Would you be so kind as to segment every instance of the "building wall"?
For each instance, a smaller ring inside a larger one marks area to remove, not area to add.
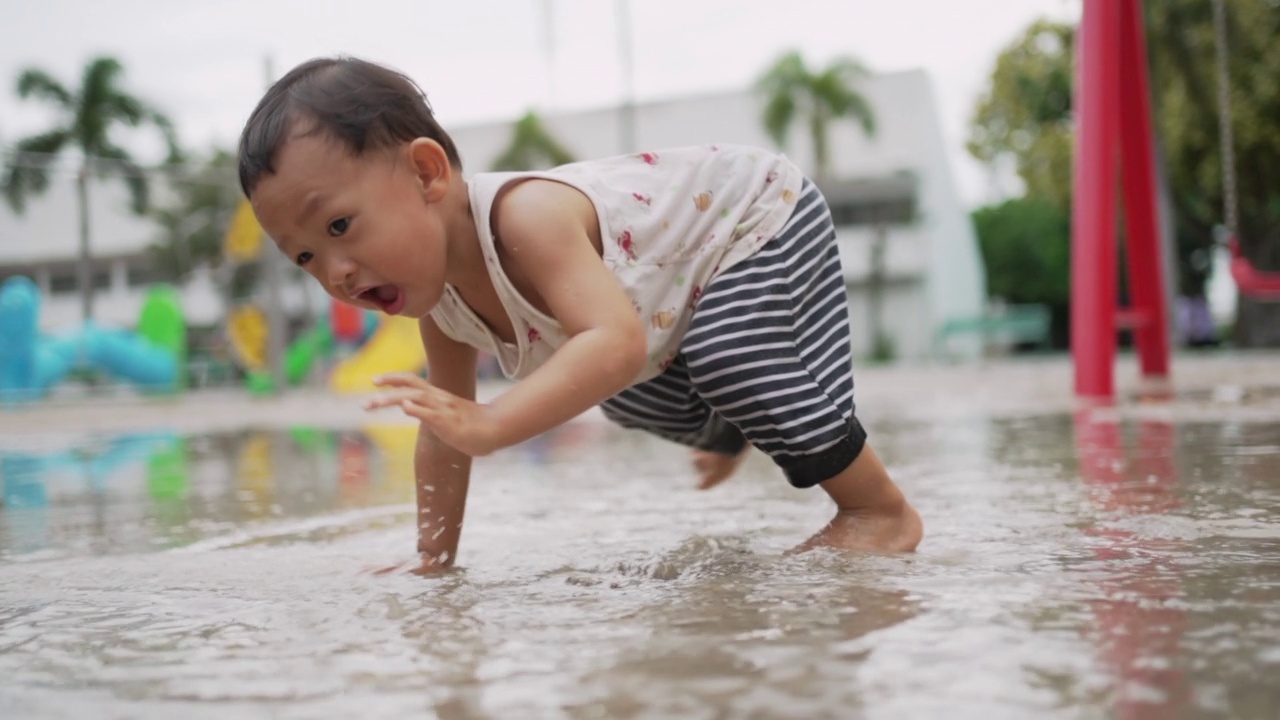
[[[832,174],[837,178],[876,178],[908,173],[917,187],[917,218],[909,224],[890,226],[885,262],[885,325],[901,358],[919,358],[928,355],[934,327],[944,319],[979,315],[983,305],[985,280],[970,219],[961,204],[950,171],[929,80],[923,72],[911,71],[866,77],[861,88],[877,114],[877,132],[869,139],[850,121],[831,125]],[[762,101],[751,91],[739,91],[646,103],[635,107],[636,150],[711,142],[772,146],[760,123]],[[16,216],[0,203],[0,275],[24,270],[49,289],[52,273],[64,273],[77,256],[78,226],[73,174],[58,174],[46,195],[32,200],[27,214]],[[96,316],[103,323],[132,326],[140,309],[145,287],[131,282],[127,268],[160,233],[153,221],[129,214],[124,183],[114,180],[92,184],[92,249],[109,281],[96,298]],[[623,153],[620,108],[605,109],[544,116],[547,128],[581,160]],[[865,354],[870,348],[865,321],[872,229],[864,226],[840,227],[838,240],[850,295],[855,352]],[[510,140],[511,122],[503,121],[449,129],[459,147],[467,174],[485,171]],[[225,311],[209,273],[197,273],[182,293],[184,310],[194,325],[213,325],[222,318]],[[46,295],[40,324],[48,331],[79,325],[79,297],[74,290]],[[286,284],[282,300],[288,313],[302,313],[309,293],[311,307],[323,307],[324,294],[313,285]],[[812,175],[811,148],[802,123],[798,123],[785,151]]]
[[[887,228],[890,238],[886,243],[884,260],[885,276],[881,283],[882,330],[892,339],[897,358],[924,358],[931,349],[933,320],[926,290],[925,276],[929,269],[927,257],[928,237],[919,226]],[[845,227],[837,230],[837,239],[849,297],[852,341],[855,358],[870,355],[874,340],[869,312],[871,301],[871,259],[875,230],[869,227]]]
[[[923,358],[930,353],[934,326],[947,319],[981,314],[985,295],[985,276],[971,222],[960,201],[950,169],[929,79],[921,70],[866,77],[861,88],[877,114],[877,130],[870,139],[852,122],[842,121],[831,125],[831,172],[836,178],[875,178],[907,173],[916,181],[918,217],[911,224],[890,227],[885,261],[893,296],[885,301],[885,330],[892,336],[899,358]],[[761,124],[762,102],[754,92],[742,91],[639,104],[635,109],[636,149],[622,145],[622,115],[619,107],[542,116],[547,129],[579,159],[603,157],[630,151],[704,143],[730,143],[773,147]],[[855,353],[864,354],[869,347],[858,339],[865,310],[872,228],[857,226],[840,228],[838,234],[854,319]],[[485,171],[509,142],[511,125],[504,121],[450,129],[468,174]],[[811,145],[801,123],[797,123],[785,151],[812,176],[814,168]]]
[[[40,324],[43,332],[53,333],[78,327],[83,319],[76,275],[79,255],[79,221],[74,175],[55,171],[46,194],[28,200],[26,211],[18,215],[0,202],[0,279],[18,273],[32,278],[42,290]],[[161,238],[162,230],[154,220],[131,213],[126,185],[116,177],[97,178],[90,184],[90,248],[95,265],[94,320],[102,325],[132,328],[136,323],[151,279],[146,272],[148,246]],[[184,315],[194,327],[216,326],[225,316],[224,304],[211,271],[201,268],[180,289]],[[284,289],[284,304],[291,312],[300,313],[305,304],[301,288],[292,283]],[[168,200],[162,178],[152,178],[153,201],[160,205]]]
[[[18,214],[11,211],[7,204],[0,203],[0,264],[74,259],[78,254],[79,230],[75,176],[69,172],[54,170],[46,193],[28,199],[25,212]],[[128,209],[129,195],[123,182],[111,177],[104,179],[96,178],[90,182],[89,188],[92,246],[95,254],[107,257],[134,253],[145,247],[158,232],[156,224],[147,218],[134,215]]]

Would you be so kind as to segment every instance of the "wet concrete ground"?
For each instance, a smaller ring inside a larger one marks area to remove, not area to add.
[[[499,717],[1274,718],[1280,710],[1280,439],[1280,355],[1179,357],[1171,397],[1148,396],[1123,363],[1118,405],[1091,409],[1072,402],[1069,368],[1061,358],[966,367],[870,369],[857,372],[859,411],[878,451],[926,519],[926,542],[912,556],[783,555],[824,522],[830,509],[821,493],[791,490],[764,457],[751,457],[739,477],[709,493],[696,492],[683,450],[607,424],[594,412],[540,439],[477,461],[458,571],[431,579],[368,572],[412,555],[412,427],[390,414],[366,417],[353,399],[301,393],[264,402],[225,392],[166,399],[64,397],[0,414],[0,717]]]

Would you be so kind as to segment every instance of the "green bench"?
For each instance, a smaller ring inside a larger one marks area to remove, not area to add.
[[[945,356],[948,343],[953,337],[968,336],[981,336],[984,353],[990,347],[998,343],[1004,345],[1033,345],[1042,350],[1048,349],[1050,342],[1050,330],[1051,320],[1049,307],[1041,304],[1025,304],[1021,305],[1007,305],[978,317],[948,319],[939,325],[934,336],[934,356]]]

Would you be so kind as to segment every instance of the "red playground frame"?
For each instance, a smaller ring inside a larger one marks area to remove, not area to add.
[[[1150,91],[1141,0],[1084,0],[1078,43],[1076,89],[1077,131],[1073,185],[1071,300],[1071,342],[1075,373],[1075,393],[1084,398],[1111,399],[1114,394],[1114,365],[1118,328],[1133,329],[1143,378],[1167,379],[1170,369],[1170,343],[1155,198],[1154,155]],[[1130,308],[1117,308],[1116,181],[1122,175],[1128,278],[1132,300]]]

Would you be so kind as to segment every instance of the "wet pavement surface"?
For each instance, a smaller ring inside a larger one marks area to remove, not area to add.
[[[926,520],[926,540],[915,555],[784,554],[828,520],[825,495],[791,489],[764,456],[751,456],[737,478],[710,492],[696,492],[685,450],[587,416],[539,439],[476,461],[458,570],[432,578],[369,572],[412,557],[412,427],[391,415],[363,416],[352,399],[295,396],[264,403],[234,396],[60,402],[0,414],[0,715],[7,718],[659,717],[682,718],[1275,718],[1280,711],[1280,390],[1280,356],[1191,360],[1171,396],[1155,399],[1127,391],[1115,407],[1087,408],[1071,403],[1063,363],[859,372],[859,411],[881,456]]]

